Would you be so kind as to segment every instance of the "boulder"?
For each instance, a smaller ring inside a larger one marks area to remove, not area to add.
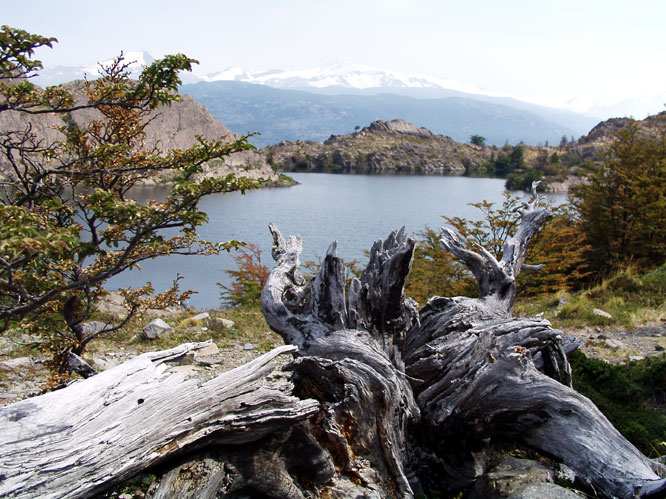
[[[592,313],[596,316],[602,317],[608,319],[612,319],[612,315],[610,314],[609,313],[597,308],[593,308]]]
[[[191,321],[197,323],[207,323],[210,319],[210,314],[206,312],[204,312],[196,315],[190,318]]]
[[[220,318],[216,318],[212,319],[212,321],[213,326],[214,326],[221,329],[229,329],[233,327],[235,323],[232,321],[228,319]]]
[[[521,490],[510,495],[507,499],[579,499],[586,497],[584,494],[573,491],[552,483],[534,483],[529,485]]]
[[[508,497],[520,492],[529,484],[545,482],[553,482],[554,476],[554,471],[533,460],[521,459],[506,455],[498,464],[487,473],[479,478],[471,492],[469,497],[479,499]]]
[[[196,356],[206,357],[218,354],[219,353],[219,349],[217,345],[215,343],[211,343],[211,344],[195,351]]]
[[[154,339],[161,338],[167,336],[171,333],[172,329],[170,325],[160,318],[153,319],[153,320],[143,328],[143,333],[147,339]]]

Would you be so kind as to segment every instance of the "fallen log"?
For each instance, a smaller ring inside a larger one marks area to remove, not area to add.
[[[168,458],[191,451],[199,446],[249,444],[277,432],[284,432],[318,411],[318,403],[310,399],[301,400],[290,394],[291,385],[287,382],[270,384],[265,381],[277,356],[294,351],[293,345],[280,347],[247,364],[205,382],[176,373],[168,374],[164,364],[208,343],[182,345],[170,350],[145,354],[83,381],[73,383],[64,389],[22,401],[0,409],[0,497],[89,497],[100,491]]]
[[[498,261],[483,248],[467,249],[452,231],[446,232],[442,245],[465,262],[479,283],[480,298],[433,298],[420,310],[404,293],[404,284],[412,263],[415,241],[399,230],[373,246],[365,272],[347,286],[345,267],[332,243],[317,274],[308,282],[299,273],[302,240],[295,235],[285,240],[276,226],[271,226],[275,264],[260,299],[267,322],[289,344],[237,369],[205,383],[162,373],[161,364],[197,345],[144,356],[56,392],[8,406],[0,411],[4,431],[0,438],[0,493],[12,497],[88,497],[160,462],[166,471],[151,497],[214,497],[231,493],[273,498],[334,497],[410,497],[432,490],[452,492],[469,486],[490,467],[493,454],[510,444],[530,448],[568,465],[601,497],[632,497],[663,493],[666,488],[666,468],[646,458],[614,429],[594,404],[571,389],[571,372],[566,353],[576,348],[545,320],[513,318],[510,311],[516,296],[516,277],[525,266],[527,244],[551,215],[535,202],[525,206],[522,225]],[[271,362],[280,352],[296,355],[286,369],[291,372],[291,383],[271,384],[264,381]]]

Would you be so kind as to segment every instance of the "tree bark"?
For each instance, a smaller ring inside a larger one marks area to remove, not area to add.
[[[308,282],[299,273],[302,239],[292,236],[286,240],[272,224],[275,265],[260,299],[267,323],[290,344],[206,383],[163,374],[160,365],[198,345],[185,345],[171,351],[146,355],[57,392],[21,402],[0,410],[0,420],[7,429],[0,436],[0,493],[13,497],[87,497],[142,470],[168,460],[164,477],[152,497],[212,497],[227,494],[296,499],[317,496],[409,497],[432,490],[452,492],[471,485],[489,467],[489,456],[508,445],[532,448],[567,464],[599,495],[609,497],[644,496],[666,490],[666,468],[647,459],[614,429],[592,402],[571,389],[571,371],[566,355],[577,346],[543,320],[511,317],[511,308],[516,295],[516,277],[525,266],[527,244],[551,215],[535,201],[524,207],[523,221],[515,237],[506,244],[500,261],[482,248],[467,249],[452,231],[446,232],[441,244],[467,264],[479,284],[480,298],[433,298],[418,312],[416,303],[404,295],[404,284],[412,263],[415,241],[399,230],[373,246],[364,274],[347,283],[345,268],[332,243],[317,274]],[[271,384],[264,380],[276,355],[291,352],[296,357],[287,367],[293,383]]]
[[[0,495],[4,497],[88,497],[176,454],[189,452],[200,446],[221,445],[248,445],[270,435],[284,431],[317,412],[319,403],[311,399],[301,400],[290,394],[291,384],[268,384],[265,380],[277,356],[295,350],[292,346],[280,347],[249,363],[204,383],[180,374],[165,374],[167,361],[176,359],[208,343],[182,345],[170,350],[145,354],[109,370],[60,390],[22,401],[0,409],[0,476]]]

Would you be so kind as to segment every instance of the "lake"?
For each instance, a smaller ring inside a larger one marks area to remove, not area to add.
[[[262,251],[262,262],[272,269],[273,261],[270,253],[272,240],[268,227],[269,222],[276,223],[285,237],[299,233],[304,241],[301,262],[322,260],[331,241],[338,240],[338,255],[347,260],[357,259],[366,262],[364,251],[369,250],[373,242],[404,226],[409,234],[417,234],[426,226],[437,228],[443,225],[442,215],[479,219],[482,212],[468,204],[485,200],[501,204],[504,179],[435,176],[351,175],[315,173],[292,173],[292,177],[301,184],[293,187],[255,190],[242,195],[238,192],[210,196],[202,200],[199,207],[209,215],[209,222],[199,230],[203,238],[213,241],[236,239],[256,244]],[[182,275],[181,288],[196,290],[189,303],[200,309],[220,307],[218,282],[230,283],[225,271],[236,268],[232,256],[226,253],[218,256],[169,256],[142,263],[141,270],[128,271],[111,279],[106,289],[140,285],[150,280],[157,291],[167,289],[178,274]],[[143,188],[135,195],[139,200],[165,195],[159,188]]]

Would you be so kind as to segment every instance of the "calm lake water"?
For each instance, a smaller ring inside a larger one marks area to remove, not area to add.
[[[369,250],[375,240],[385,238],[391,231],[405,226],[408,234],[418,234],[426,225],[435,228],[443,225],[442,215],[479,219],[481,211],[467,204],[484,200],[501,204],[504,179],[433,176],[342,175],[311,173],[289,174],[301,184],[293,187],[256,190],[244,194],[234,193],[205,197],[199,207],[209,215],[209,222],[199,230],[203,238],[214,241],[236,239],[256,244],[262,249],[262,262],[271,269],[273,262],[270,252],[272,240],[268,227],[269,222],[277,223],[285,238],[293,234],[300,234],[304,241],[301,262],[322,259],[331,241],[338,240],[338,255],[347,260],[357,259],[364,263],[367,259],[363,250]],[[236,267],[230,254],[217,256],[202,257],[170,256],[143,263],[140,270],[131,270],[112,279],[106,288],[111,289],[124,286],[138,286],[150,280],[157,291],[166,289],[178,274],[182,275],[181,288],[196,290],[189,303],[200,309],[220,307],[220,290],[217,282],[230,283],[225,271]],[[144,188],[136,197],[145,199],[160,196],[159,188]]]

